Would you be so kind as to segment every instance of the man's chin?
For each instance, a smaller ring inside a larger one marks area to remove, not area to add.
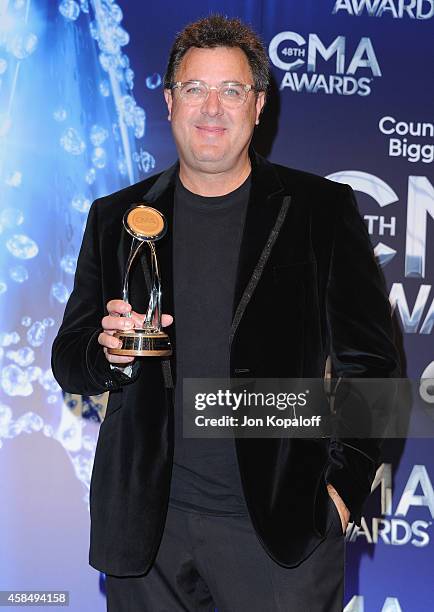
[[[210,163],[223,161],[228,154],[228,152],[221,149],[222,148],[208,146],[206,147],[202,147],[195,151],[193,153],[195,160],[199,163]]]
[[[213,152],[203,152],[194,155],[194,160],[195,164],[198,169],[205,169],[208,171],[213,171],[217,172],[228,168],[231,164],[228,158],[227,154],[220,152],[215,151]]]

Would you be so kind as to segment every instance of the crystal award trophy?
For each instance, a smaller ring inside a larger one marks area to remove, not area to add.
[[[122,300],[129,302],[129,277],[132,264],[143,245],[147,243],[150,250],[151,262],[151,286],[149,303],[142,327],[129,330],[122,330],[115,332],[114,336],[122,341],[122,346],[118,348],[109,348],[108,352],[115,355],[142,356],[170,356],[172,352],[170,340],[167,334],[161,330],[161,280],[155,246],[155,242],[162,238],[166,233],[167,225],[164,217],[160,211],[145,205],[137,205],[127,210],[123,218],[124,228],[133,238],[124,274],[122,293]],[[132,317],[130,312],[124,316]]]

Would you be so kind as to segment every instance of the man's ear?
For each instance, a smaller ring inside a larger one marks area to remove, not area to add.
[[[172,103],[173,103],[172,92],[169,88],[164,90],[164,95],[168,110],[168,120],[171,121]]]
[[[255,122],[257,126],[259,123],[259,118],[264,108],[266,99],[266,95],[265,92],[261,91],[262,92],[258,92],[256,100],[256,118]]]

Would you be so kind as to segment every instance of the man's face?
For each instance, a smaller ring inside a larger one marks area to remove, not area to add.
[[[241,106],[229,109],[220,102],[216,90],[211,90],[206,101],[198,105],[190,106],[179,97],[179,89],[164,90],[175,141],[181,162],[198,171],[215,173],[230,170],[245,156],[253,133],[254,127],[264,103],[265,94],[262,92],[257,95],[250,90],[245,101]],[[184,56],[175,77],[175,81],[203,80],[210,86],[218,86],[223,82],[227,81],[253,85],[253,76],[246,56],[240,48],[217,47],[212,49],[190,48]]]

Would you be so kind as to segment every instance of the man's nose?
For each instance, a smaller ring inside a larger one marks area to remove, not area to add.
[[[224,111],[221,103],[216,89],[210,89],[209,93],[207,98],[202,105],[201,110],[202,113],[212,116],[222,115]]]

